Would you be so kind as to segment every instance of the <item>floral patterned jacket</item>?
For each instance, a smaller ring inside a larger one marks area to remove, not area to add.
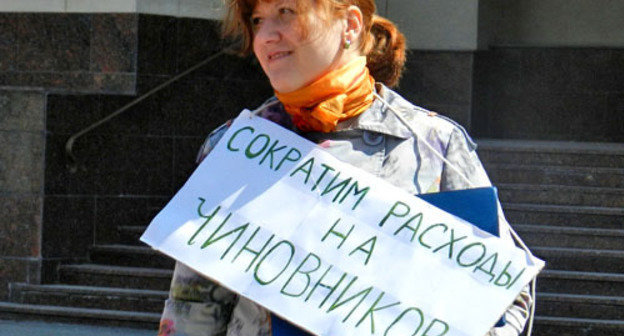
[[[451,169],[428,148],[423,143],[423,138],[466,176],[474,186],[487,186],[492,185],[475,151],[476,145],[461,126],[442,116],[413,105],[388,88],[378,85],[378,94],[396,110],[403,115],[420,136],[419,139],[378,99],[361,115],[338,124],[337,129],[330,133],[311,133],[299,134],[323,147],[337,158],[367,171],[413,194],[470,188],[455,170]],[[159,335],[182,336],[271,336],[270,315],[265,309],[202,277],[178,261],[175,268],[169,296],[162,315]],[[532,300],[526,288],[504,314],[506,323],[501,327],[490,329],[489,336],[517,336],[523,329],[528,316],[528,308]],[[296,132],[282,106],[273,98],[260,109],[260,115]],[[211,133],[201,149],[198,158],[198,163],[208,154],[227,130],[227,123]],[[500,224],[501,236],[512,242],[507,221]]]

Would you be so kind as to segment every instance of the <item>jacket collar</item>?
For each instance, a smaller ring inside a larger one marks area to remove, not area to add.
[[[398,119],[393,111],[383,102],[379,99],[375,99],[372,105],[367,110],[356,117],[340,122],[337,126],[335,132],[340,132],[352,130],[366,130],[393,136],[404,139],[409,138],[413,136],[410,130]],[[393,91],[382,84],[376,84],[377,94],[380,96],[399,113],[410,121],[415,111],[415,106],[410,103]]]
[[[375,99],[370,107],[365,111],[356,117],[338,123],[334,132],[343,132],[355,130],[363,130],[376,132],[404,139],[412,138],[413,135],[407,126],[397,118],[394,112],[383,102],[379,99]],[[407,121],[413,121],[417,111],[427,111],[415,106],[403,98],[398,94],[381,83],[376,83],[376,92],[380,96],[395,110],[403,116]],[[267,114],[268,118],[280,124],[297,132],[291,122],[283,120],[290,117],[284,109],[282,105],[274,95],[257,110],[262,110]],[[271,111],[277,115],[282,116],[277,121],[274,117],[270,117]]]

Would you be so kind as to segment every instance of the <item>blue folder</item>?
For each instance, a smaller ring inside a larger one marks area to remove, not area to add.
[[[495,187],[478,188],[417,195],[416,196],[437,207],[460,218],[461,218],[485,231],[497,236],[499,235],[497,196],[497,191]],[[310,334],[275,315],[271,313],[272,331],[273,336],[308,336]],[[505,324],[504,316],[496,325],[497,327]]]

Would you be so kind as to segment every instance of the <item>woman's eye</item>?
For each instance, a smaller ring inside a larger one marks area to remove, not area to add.
[[[295,14],[295,10],[291,9],[292,8],[283,7],[279,9],[279,13],[282,14]]]
[[[261,22],[261,18],[257,17],[252,17],[250,21],[251,21],[252,26],[258,26]]]

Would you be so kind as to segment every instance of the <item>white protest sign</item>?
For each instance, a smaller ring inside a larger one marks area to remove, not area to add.
[[[217,145],[165,208],[156,216],[141,239],[154,248],[184,263],[199,272],[315,334],[343,336],[353,335],[482,336],[495,323],[521,290],[543,268],[543,263],[507,241],[493,236],[368,173],[340,161],[312,143],[273,123],[243,111]]]

